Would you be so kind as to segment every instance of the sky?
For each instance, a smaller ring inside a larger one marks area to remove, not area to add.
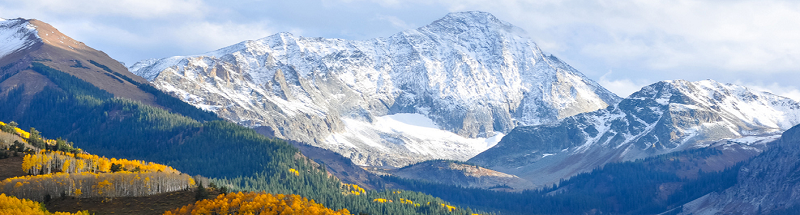
[[[625,97],[645,86],[659,81],[681,79],[692,81],[710,79],[725,83],[739,84],[800,100],[800,1],[761,0],[757,1],[729,0],[692,1],[676,0],[644,0],[640,1],[602,0],[459,0],[295,0],[291,1],[233,0],[221,1],[199,0],[0,0],[0,17],[38,19],[51,24],[62,32],[130,66],[139,60],[205,53],[246,40],[258,39],[280,32],[289,32],[298,36],[335,38],[359,40],[390,36],[403,30],[424,26],[452,12],[477,10],[488,12],[527,31],[529,36],[545,51],[561,59],[621,97]]]

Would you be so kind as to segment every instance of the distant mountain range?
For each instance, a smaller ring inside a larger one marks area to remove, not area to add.
[[[468,160],[485,167],[520,176],[537,184],[551,184],[582,172],[587,172],[611,162],[629,161],[682,150],[715,146],[716,141],[728,139],[724,152],[754,151],[748,154],[758,154],[765,148],[765,143],[773,140],[783,131],[800,122],[800,103],[790,99],[730,84],[723,84],[709,80],[694,82],[678,80],[659,82],[645,87],[620,102],[605,109],[568,117],[555,124],[518,127],[508,134],[494,147]]]
[[[430,159],[465,160],[494,145],[499,138],[517,126],[553,123],[568,116],[601,109],[618,102],[618,97],[554,56],[546,54],[528,38],[523,30],[484,12],[461,12],[450,14],[426,26],[401,32],[390,37],[359,41],[301,37],[283,33],[252,41],[246,41],[205,54],[142,61],[130,66],[131,71],[147,79],[160,89],[196,106],[212,111],[227,119],[250,127],[269,126],[274,136],[304,142],[340,153],[359,165],[388,166],[398,167]]]

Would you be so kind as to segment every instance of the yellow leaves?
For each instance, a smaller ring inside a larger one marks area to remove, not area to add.
[[[290,167],[289,172],[294,174],[295,176],[299,176],[300,173],[295,169],[291,168]]]
[[[20,136],[27,139],[30,138],[30,133],[23,130],[19,128],[15,128],[16,133]]]
[[[101,195],[105,192],[108,193],[111,188],[112,190],[112,183],[107,180],[105,180],[100,182],[95,186],[93,186],[97,193]]]
[[[358,195],[365,194],[366,192],[365,190],[357,185],[353,184],[342,183],[343,188],[344,190],[343,194],[347,194]]]
[[[84,172],[105,173],[110,172],[112,164],[119,164],[124,169],[129,171],[148,172],[160,172],[180,174],[180,172],[171,167],[164,165],[136,160],[132,160],[100,157],[96,155],[84,154],[85,153],[73,154],[73,153],[42,150],[38,153],[26,155],[24,158],[22,167],[24,171],[34,175],[41,174],[48,174],[54,171],[60,170],[66,173],[79,173]]]
[[[70,160],[65,160],[62,166],[61,170],[65,173],[69,172],[70,162]]]
[[[264,193],[230,193],[226,195],[219,195],[214,199],[202,200],[192,204],[163,213],[167,215],[198,214],[299,214],[322,215],[341,215],[350,214],[348,210],[344,209],[338,211],[334,211],[319,204],[297,195],[288,195],[278,194],[276,195]]]
[[[76,159],[75,173],[79,173],[83,172],[82,170],[84,169],[86,165],[84,160],[79,160],[81,159],[77,160]]]
[[[0,182],[0,193],[5,193],[23,198],[38,200],[43,200],[45,195],[56,196],[66,193],[68,196],[93,197],[111,197],[134,196],[143,196],[186,189],[190,187],[191,176],[183,174],[175,174],[159,172],[153,173],[134,173],[128,172],[106,173],[59,173],[52,174],[17,177],[6,179]]]
[[[40,203],[31,200],[15,198],[16,197],[7,196],[3,193],[0,193],[0,214],[15,214],[38,215],[45,215],[52,214],[45,210],[44,211]],[[80,211],[75,213],[59,212],[53,213],[56,215],[81,215],[85,214],[89,215],[87,211]]]
[[[392,202],[392,200],[389,200],[381,198],[377,198],[373,200],[373,202],[377,202],[381,203]]]
[[[455,206],[447,205],[443,203],[441,203],[439,204],[443,207],[446,207],[448,210],[448,212],[452,212],[452,211],[457,208]]]
[[[406,199],[400,198],[400,203],[407,204],[412,204],[412,205],[414,204],[413,201]]]

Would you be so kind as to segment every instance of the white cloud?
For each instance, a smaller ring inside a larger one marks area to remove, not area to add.
[[[393,26],[401,30],[413,29],[415,26],[409,24],[395,16],[382,15],[378,14],[378,19],[383,20],[388,22]]]
[[[189,17],[202,16],[209,10],[202,0],[115,0],[111,1],[101,0],[74,0],[70,1],[56,0],[26,0],[24,1],[19,1],[14,7],[22,8],[26,10],[32,10],[38,13],[77,15],[87,17],[100,16],[129,17],[141,19],[156,19],[166,17],[191,16]]]
[[[165,35],[169,38],[163,38],[166,40],[171,40],[184,46],[189,46],[204,50],[209,51],[235,44],[242,41],[259,39],[273,34],[272,30],[268,29],[266,23],[239,23],[227,22],[223,23],[205,22],[197,22],[182,26],[176,29],[172,29]]]
[[[633,81],[625,78],[621,79],[617,79],[611,80],[606,77],[613,73],[609,72],[599,78],[598,83],[602,86],[621,97],[625,98],[635,92],[639,91],[643,87],[647,85],[652,84],[648,81],[641,80],[637,81]]]
[[[770,92],[774,94],[778,95],[792,99],[796,101],[800,101],[800,91],[796,87],[788,86],[783,86],[775,82],[767,84],[763,83],[751,83],[738,81],[734,84],[746,86],[749,88],[756,90]]]

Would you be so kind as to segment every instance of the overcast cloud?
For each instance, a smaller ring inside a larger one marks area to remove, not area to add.
[[[449,12],[475,10],[485,11],[526,30],[544,51],[554,54],[607,88],[624,97],[644,86],[661,80],[684,79],[692,81],[712,79],[722,82],[740,84],[800,100],[797,81],[800,76],[800,13],[800,3],[792,1],[669,1],[652,0],[632,1],[590,1],[454,0],[319,0],[273,1],[248,0],[223,2],[196,0],[77,0],[71,1],[49,0],[0,0],[0,18],[34,18],[50,23],[63,32],[128,64],[144,59],[205,53],[246,40],[262,38],[278,32],[289,32],[301,36],[352,39],[366,39],[389,36],[405,29],[420,27],[444,16]]]

